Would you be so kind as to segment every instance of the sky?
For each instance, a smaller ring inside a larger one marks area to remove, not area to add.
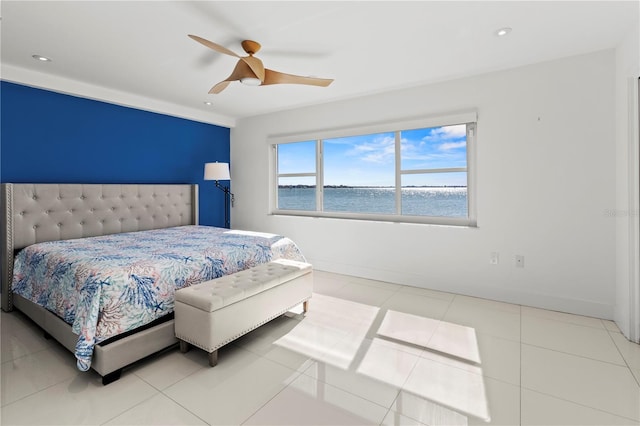
[[[395,186],[395,137],[393,132],[329,139],[324,140],[324,185],[365,186]],[[442,127],[401,131],[401,170],[409,170],[466,167],[466,124]],[[278,145],[278,173],[314,173],[316,168],[315,163],[315,140]],[[466,185],[466,173],[415,174],[402,176],[402,186],[414,186]],[[280,179],[280,184],[315,184],[315,178],[297,178]]]

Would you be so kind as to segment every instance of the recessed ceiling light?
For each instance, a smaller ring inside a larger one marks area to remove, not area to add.
[[[203,103],[208,106],[214,105],[213,104],[213,103],[209,101],[204,101]]]
[[[495,32],[496,35],[500,37],[508,35],[512,30],[512,28],[508,27],[504,27],[499,29]]]
[[[52,60],[50,58],[39,55],[32,55],[32,59],[33,58],[39,61],[46,62],[51,62]]]

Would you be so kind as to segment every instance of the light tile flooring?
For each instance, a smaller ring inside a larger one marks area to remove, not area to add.
[[[220,350],[218,367],[209,368],[205,352],[195,349],[184,355],[174,348],[125,370],[120,380],[103,387],[97,374],[77,372],[72,355],[55,342],[45,340],[37,327],[19,313],[1,313],[1,424],[74,424],[141,425],[177,424],[402,425],[552,424],[559,425],[640,425],[640,346],[626,341],[613,322],[316,271],[315,292],[306,317],[291,313],[277,319]]]

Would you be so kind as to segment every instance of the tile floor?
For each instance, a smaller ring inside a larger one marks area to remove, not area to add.
[[[19,313],[1,313],[1,424],[41,424],[154,425],[168,424],[257,425],[480,425],[484,424],[523,425],[640,425],[640,346],[626,341],[613,322],[316,271],[315,293],[306,317],[290,312],[220,350],[218,366],[209,369],[205,352],[196,349],[182,355],[175,347],[125,370],[120,380],[103,387],[97,374],[77,372],[72,355],[53,341],[46,341],[37,327]]]

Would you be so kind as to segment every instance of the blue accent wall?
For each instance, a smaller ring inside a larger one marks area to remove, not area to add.
[[[0,87],[0,182],[25,183],[199,183],[200,224],[224,227],[224,194],[210,181],[203,181],[204,163],[209,162],[230,162],[230,130],[227,128],[34,88],[2,81]]]

